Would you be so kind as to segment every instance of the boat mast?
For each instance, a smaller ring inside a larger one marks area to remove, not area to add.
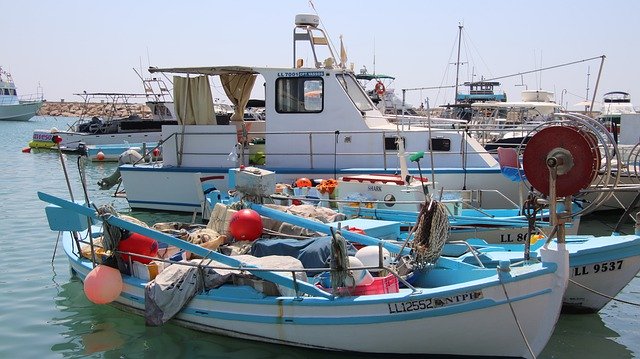
[[[463,27],[463,25],[459,24],[458,48],[457,51],[456,71],[455,92],[455,99],[454,103],[457,104],[458,102],[458,97],[457,99],[458,92],[459,78],[460,60],[461,40],[461,35]]]

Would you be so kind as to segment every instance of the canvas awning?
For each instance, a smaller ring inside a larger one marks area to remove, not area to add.
[[[185,74],[207,75],[212,76],[226,74],[259,74],[255,69],[251,67],[239,66],[219,66],[217,67],[183,67],[165,68],[149,67],[148,71],[151,73],[162,73]]]

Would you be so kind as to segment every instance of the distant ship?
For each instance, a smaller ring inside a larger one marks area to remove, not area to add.
[[[41,107],[43,102],[42,95],[30,95],[25,97],[19,98],[11,74],[5,71],[0,66],[0,120],[13,121],[27,121],[31,119]]]

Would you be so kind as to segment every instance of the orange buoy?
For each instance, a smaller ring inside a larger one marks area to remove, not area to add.
[[[307,178],[300,178],[296,180],[295,185],[295,186],[299,188],[308,187],[312,187],[312,185],[313,185],[311,180]]]
[[[84,290],[85,294],[90,301],[96,304],[106,304],[111,302],[119,297],[123,288],[123,283],[121,275],[117,269],[104,265],[98,265],[90,271],[84,281]]]
[[[101,151],[100,151],[96,154],[96,158],[98,161],[102,161],[106,158],[105,157],[104,153]]]
[[[256,211],[249,209],[243,209],[233,214],[229,223],[229,230],[231,234],[235,239],[243,241],[253,241],[257,239],[261,236],[263,229],[262,219]]]

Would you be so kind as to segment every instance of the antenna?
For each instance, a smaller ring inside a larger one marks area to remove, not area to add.
[[[376,72],[376,47],[375,36],[374,34],[373,43],[373,73],[375,76]]]
[[[585,100],[588,100],[589,98],[589,94],[590,76],[590,66],[588,66],[587,73],[586,93]]]

